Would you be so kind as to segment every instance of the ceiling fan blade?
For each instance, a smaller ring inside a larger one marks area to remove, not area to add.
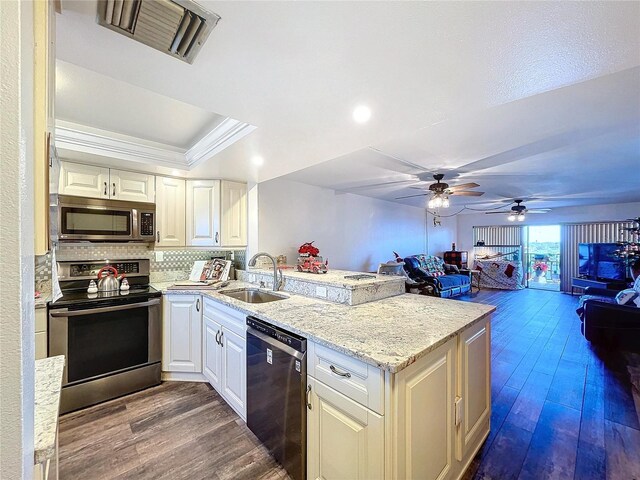
[[[460,196],[474,196],[478,197],[484,195],[485,192],[467,191],[453,191],[455,192],[450,192],[449,195]]]
[[[486,214],[507,214],[512,213],[514,212],[508,211],[491,211],[489,212],[483,212]]]
[[[470,182],[472,183],[468,183],[451,186],[447,190],[453,191],[470,188],[476,188],[480,186],[480,185],[474,182]]]
[[[370,189],[378,187],[390,186],[395,185],[405,184],[409,183],[413,184],[417,183],[415,179],[409,179],[405,180],[393,181],[362,185],[358,185],[350,187],[349,186],[341,187],[336,188],[336,190],[345,191],[353,191]]]
[[[544,214],[549,212],[551,210],[547,209],[535,209],[531,210],[527,210],[526,213],[527,214]]]
[[[426,196],[430,194],[428,193],[423,193],[425,194],[408,195],[408,196],[397,197],[394,199],[403,199],[415,197]]]

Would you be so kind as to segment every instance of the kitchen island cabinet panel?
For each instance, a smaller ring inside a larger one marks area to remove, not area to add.
[[[309,479],[318,479],[331,480],[335,479],[372,480],[384,478],[384,421],[383,417],[311,377],[308,377],[308,400],[311,409],[307,411],[308,419],[308,443],[307,456],[308,466],[307,470]]]
[[[222,366],[223,370],[222,375],[222,394],[227,401],[236,411],[240,413],[242,418],[246,419],[246,339],[241,337],[232,331],[223,326],[221,338],[222,356],[223,357]]]

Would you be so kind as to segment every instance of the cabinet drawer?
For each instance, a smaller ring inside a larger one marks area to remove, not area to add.
[[[327,347],[309,341],[307,365],[309,375],[331,387],[355,401],[380,414],[384,414],[384,375],[383,370]]]
[[[234,309],[221,304],[210,298],[203,296],[204,306],[204,316],[213,319],[219,323],[243,338],[246,338],[246,315]]]

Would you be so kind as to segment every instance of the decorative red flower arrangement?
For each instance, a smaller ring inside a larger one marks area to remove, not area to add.
[[[533,269],[539,272],[544,272],[548,271],[549,266],[545,263],[535,263]]]

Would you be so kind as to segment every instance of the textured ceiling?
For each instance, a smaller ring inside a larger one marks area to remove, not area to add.
[[[568,161],[580,166],[589,158],[609,165],[586,170],[616,188],[621,183],[604,174],[608,167],[629,168],[628,161],[637,161],[637,116],[624,114],[628,125],[599,125],[597,119],[581,124],[582,115],[599,116],[597,105],[573,115],[556,105],[558,99],[571,110],[580,104],[570,102],[575,86],[591,80],[607,82],[640,64],[640,2],[198,2],[223,17],[191,66],[95,24],[96,3],[92,1],[63,1],[63,14],[57,17],[57,54],[60,59],[172,99],[256,125],[257,130],[190,173],[197,176],[230,176],[263,181],[328,161],[359,161],[344,155],[374,146],[426,166],[458,166],[497,155],[523,156],[521,161],[508,161],[484,170],[482,174],[508,172],[508,168],[547,175]],[[478,181],[497,198],[527,189],[539,194],[539,184],[492,185]],[[550,180],[549,196],[572,194],[569,167],[562,180]],[[366,125],[353,123],[351,111],[361,102],[370,106],[374,115]],[[333,169],[334,185],[368,178],[337,175]],[[617,92],[633,106],[639,90]],[[265,157],[265,165],[258,170],[249,161],[255,153]],[[597,128],[596,143],[590,145],[589,128]],[[374,171],[367,159],[359,172]],[[361,193],[385,198],[391,195],[369,191]],[[385,166],[380,177],[397,175]]]

